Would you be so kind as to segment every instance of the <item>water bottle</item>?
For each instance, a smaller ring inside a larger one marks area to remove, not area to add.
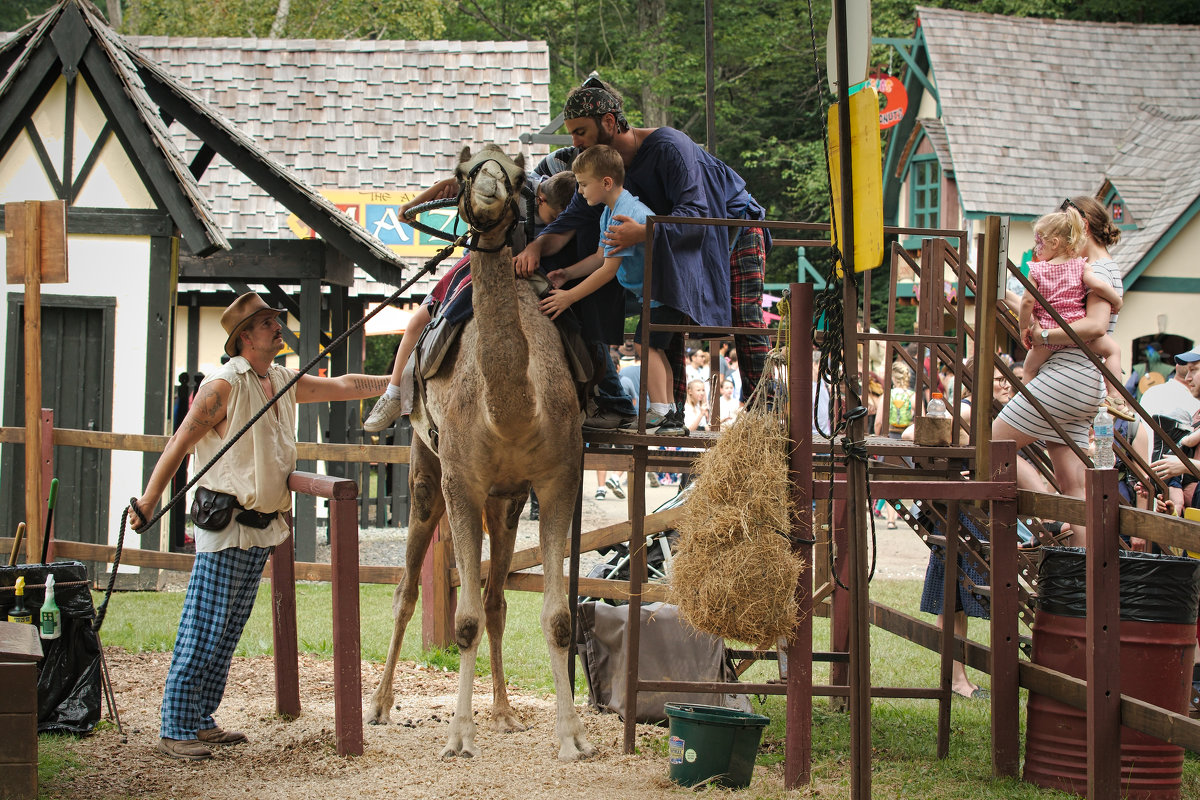
[[[1114,433],[1114,422],[1106,407],[1102,404],[1093,422],[1095,454],[1093,461],[1096,469],[1115,469],[1115,457],[1113,449]]]
[[[951,415],[948,410],[941,392],[933,392],[930,400],[927,406],[925,416],[930,418],[949,419]]]

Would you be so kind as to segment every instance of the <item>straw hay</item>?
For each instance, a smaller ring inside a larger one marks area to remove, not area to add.
[[[778,638],[790,635],[799,612],[794,592],[804,561],[792,552],[789,538],[793,505],[788,477],[787,453],[789,444],[780,403],[768,411],[757,391],[747,408],[730,428],[722,430],[718,441],[694,462],[695,483],[679,524],[678,552],[672,558],[671,598],[689,624],[702,631],[763,647],[774,647]]]

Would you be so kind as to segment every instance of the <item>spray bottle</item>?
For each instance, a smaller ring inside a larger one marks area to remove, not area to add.
[[[61,613],[56,601],[55,592],[55,583],[53,574],[47,574],[45,585],[45,597],[40,614],[40,635],[42,639],[49,640],[60,638],[62,632]]]
[[[11,623],[29,624],[33,624],[33,613],[26,603],[25,592],[25,577],[17,577],[15,584],[15,598],[14,603],[8,612],[7,621]]]

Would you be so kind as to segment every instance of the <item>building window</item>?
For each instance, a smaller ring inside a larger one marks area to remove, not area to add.
[[[938,228],[939,222],[941,177],[939,165],[935,155],[914,158],[910,167],[910,214],[911,226],[919,228]]]

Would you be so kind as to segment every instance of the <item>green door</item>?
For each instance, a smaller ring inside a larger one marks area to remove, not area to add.
[[[105,431],[111,430],[115,308],[114,298],[50,295],[42,295],[42,381],[43,407],[53,409],[56,428]],[[55,539],[107,544],[109,523],[110,455],[108,450],[54,446],[54,471],[59,483],[53,526]],[[9,294],[4,413],[4,426],[24,426],[24,295]],[[24,517],[24,450],[22,445],[4,445],[0,458],[0,529],[11,533]]]

